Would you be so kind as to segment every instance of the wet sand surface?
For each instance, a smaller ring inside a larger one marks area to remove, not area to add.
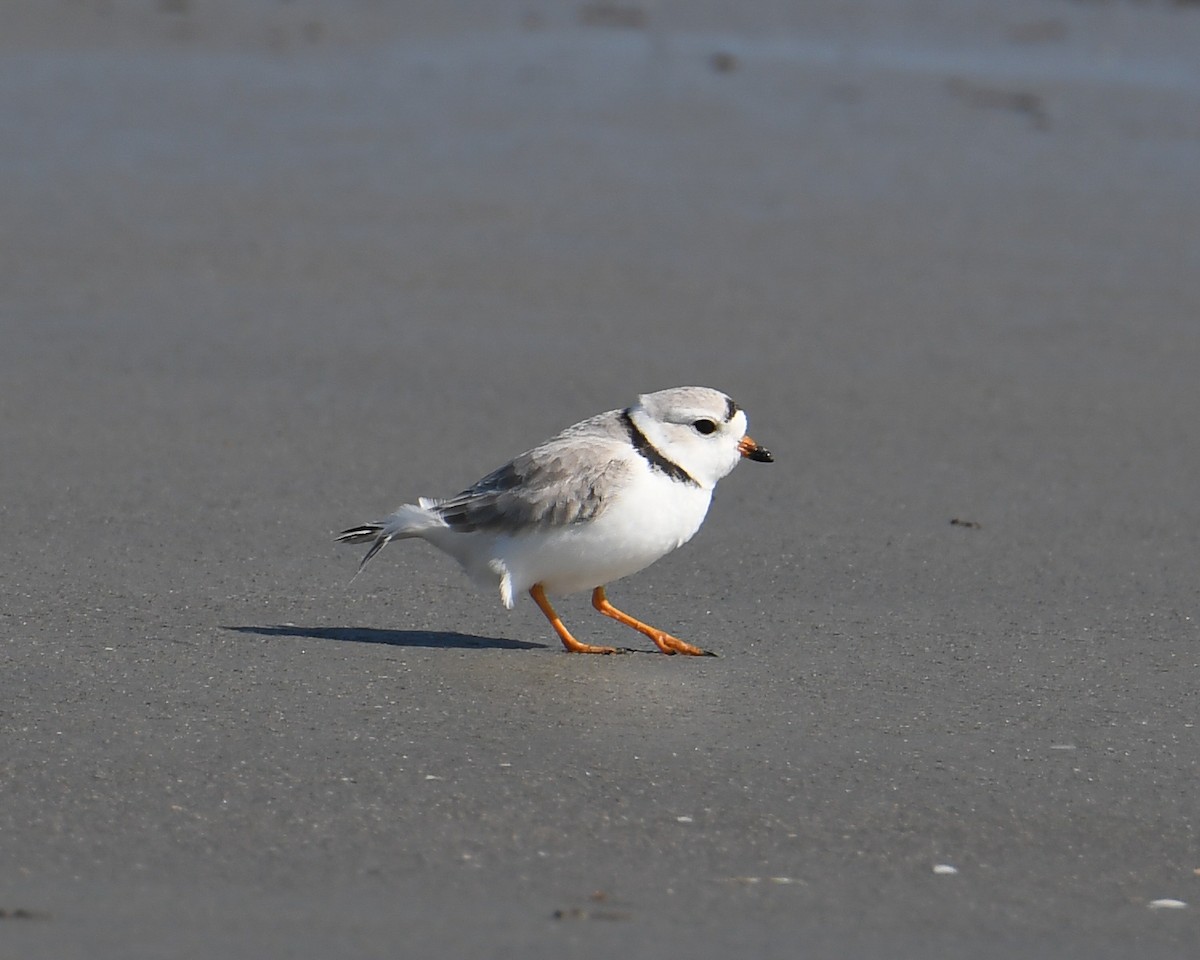
[[[0,561],[0,955],[25,958],[430,956],[557,957],[1176,958],[1200,940],[1197,786],[1200,352],[1200,8],[1180,2],[745,4],[432,4],[79,1],[7,4],[0,44],[0,508],[6,548]],[[721,655],[716,659],[666,658],[574,597],[558,607],[581,640],[640,648],[625,657],[567,656],[528,598],[510,613],[424,544],[393,544],[351,585],[360,551],[333,545],[332,534],[419,496],[450,494],[562,426],[654,388],[706,383],[733,394],[777,463],[743,465],[722,484],[705,527],[690,545],[608,592],[616,604]]]

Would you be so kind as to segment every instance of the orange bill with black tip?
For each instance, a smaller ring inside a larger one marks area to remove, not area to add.
[[[742,457],[759,462],[773,462],[774,458],[770,451],[760,445],[748,435],[742,438],[738,444],[738,450]]]

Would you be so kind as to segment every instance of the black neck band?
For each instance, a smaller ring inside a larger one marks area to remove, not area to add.
[[[697,481],[680,466],[666,457],[658,450],[638,427],[632,418],[630,408],[622,411],[620,416],[634,448],[651,466],[678,481],[698,486]]]

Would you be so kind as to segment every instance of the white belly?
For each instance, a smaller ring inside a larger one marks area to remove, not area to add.
[[[640,571],[689,540],[703,523],[713,492],[673,481],[658,474],[649,474],[632,485],[594,521],[497,539],[493,555],[509,573],[512,594],[516,595],[541,582],[549,594],[561,595],[591,589]]]

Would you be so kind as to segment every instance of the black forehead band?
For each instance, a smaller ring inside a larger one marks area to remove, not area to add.
[[[739,406],[732,399],[727,397],[727,405],[725,418],[725,422],[729,422],[740,410]]]

